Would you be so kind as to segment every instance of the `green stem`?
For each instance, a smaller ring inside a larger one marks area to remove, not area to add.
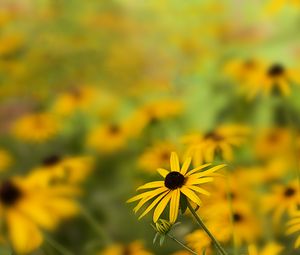
[[[44,237],[46,241],[62,255],[74,255],[74,254],[62,245],[55,240],[49,236],[45,234],[44,233]]]
[[[173,236],[169,234],[167,234],[168,237],[177,243],[185,249],[192,253],[193,254],[197,255],[198,254],[184,244],[177,239]]]
[[[190,201],[187,201],[187,205],[189,209],[193,215],[198,224],[206,233],[210,238],[212,242],[217,249],[220,254],[223,255],[228,255],[226,251],[225,251],[221,245],[209,230],[201,219],[193,208],[189,202]]]
[[[95,219],[90,213],[88,210],[86,210],[82,205],[80,208],[82,214],[88,223],[92,226],[95,231],[103,241],[105,244],[109,244],[111,242],[107,235],[106,234],[102,227]]]

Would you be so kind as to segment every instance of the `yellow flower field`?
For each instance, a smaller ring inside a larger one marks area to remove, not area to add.
[[[238,1],[234,0],[147,1],[137,0],[71,0],[0,0],[0,255],[287,255],[300,255],[300,0],[289,0]]]

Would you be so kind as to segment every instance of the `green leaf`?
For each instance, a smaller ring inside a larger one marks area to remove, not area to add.
[[[156,233],[153,239],[153,244],[155,244],[157,240],[157,238],[158,238],[160,234],[158,233]]]
[[[165,235],[161,235],[160,242],[160,246],[162,246],[165,240]]]
[[[206,249],[205,247],[202,253],[202,255],[206,255]]]

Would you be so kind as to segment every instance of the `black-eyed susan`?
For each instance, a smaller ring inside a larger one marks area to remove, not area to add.
[[[298,8],[300,8],[300,2],[297,0],[269,0],[266,7],[266,10],[268,14],[273,14],[278,12],[284,8],[284,7],[288,5]]]
[[[282,127],[274,127],[270,128],[264,129],[257,133],[254,146],[255,152],[258,158],[262,158],[264,159],[268,158],[272,158],[289,154],[291,152],[292,144],[292,136],[291,132],[287,129]]]
[[[32,169],[30,173],[31,178],[39,178],[41,182],[47,182],[51,181],[56,182],[67,184],[76,184],[81,182],[85,180],[85,178],[91,173],[94,159],[90,156],[78,156],[70,157],[72,156],[64,157],[57,155],[51,155],[44,158],[41,163],[39,167]]]
[[[141,241],[135,241],[128,244],[114,244],[108,247],[104,250],[98,253],[98,255],[125,255],[123,254],[130,255],[152,255],[152,253],[146,250],[146,249]]]
[[[198,186],[212,181],[216,171],[224,167],[226,165],[219,165],[200,172],[202,170],[211,165],[209,164],[202,165],[189,171],[191,161],[191,157],[186,158],[186,159],[180,168],[180,165],[178,155],[172,151],[170,159],[170,171],[160,168],[156,171],[165,179],[162,181],[157,181],[151,182],[139,187],[138,190],[149,190],[151,191],[146,191],[128,200],[127,202],[132,202],[139,201],[138,205],[133,209],[136,214],[146,202],[153,200],[152,202],[141,215],[139,218],[143,217],[156,207],[153,216],[153,221],[157,222],[165,208],[170,202],[169,218],[171,223],[175,223],[178,216],[181,196],[185,196],[189,200],[201,207],[202,202],[198,195],[198,194],[209,195],[208,191]]]
[[[253,244],[248,246],[248,255],[279,255],[283,249],[283,247],[277,243],[275,242],[269,242],[271,243],[267,243],[263,248],[259,249],[258,248],[257,246]]]
[[[54,230],[62,220],[73,216],[77,214],[79,209],[77,204],[73,199],[74,195],[78,195],[79,191],[77,188],[73,187],[59,185],[41,184],[38,178],[22,177],[15,177],[5,181],[0,184],[0,216],[4,221],[7,227],[9,239],[14,249],[17,253],[24,254],[29,253],[38,248],[43,243],[43,238],[42,229],[49,230]]]
[[[128,139],[128,130],[127,126],[123,123],[118,123],[120,124],[107,124],[101,125],[90,132],[90,133],[87,138],[87,146],[96,150],[101,153],[111,153],[117,151],[121,149],[125,146]]]
[[[292,181],[286,185],[278,184],[272,186],[272,188],[271,192],[263,197],[262,201],[264,210],[267,212],[272,212],[275,223],[278,223],[281,218],[284,214],[285,213],[289,213],[287,214],[291,215],[296,211],[299,204],[299,187],[298,182],[299,181],[296,180]]]
[[[300,231],[300,211],[298,210],[296,211],[294,211],[291,215],[291,217],[287,224],[287,229],[286,234],[289,235],[294,234]],[[298,235],[294,244],[295,249],[300,247],[300,235]]]
[[[188,245],[199,254],[203,254],[204,250],[208,255],[212,254],[212,250],[211,248],[212,244],[211,240],[206,234],[203,230],[196,230],[191,233],[187,235],[186,235],[185,239]]]
[[[195,162],[212,162],[215,158],[217,156],[221,157],[223,160],[230,161],[233,159],[233,148],[240,145],[245,142],[246,138],[250,131],[249,127],[241,125],[224,125],[219,127],[214,130],[202,135],[196,135],[190,136],[185,138],[186,143],[189,143],[187,153],[192,154],[195,158]]]
[[[40,143],[45,141],[53,137],[58,133],[59,129],[59,125],[57,121],[53,115],[49,113],[32,113],[23,116],[16,120],[12,128],[12,134],[17,138],[23,141]]]
[[[175,150],[175,145],[169,142],[163,142],[165,141],[156,143],[150,147],[147,148],[145,152],[141,155],[138,161],[138,164],[140,168],[150,173],[152,172],[153,173],[155,169],[160,168],[160,167],[164,168],[168,167],[169,163],[169,160],[171,152]]]
[[[266,66],[264,73],[261,76],[257,83],[252,84],[249,88],[249,94],[252,98],[258,94],[258,93],[262,93],[264,95],[269,95],[274,92],[279,93],[285,96],[290,95],[291,91],[291,85],[300,83],[300,78],[299,71],[295,69],[285,67],[283,64],[277,63]]]
[[[72,88],[65,92],[59,95],[55,102],[54,101],[53,111],[58,114],[63,116],[71,114],[77,110],[85,110],[89,109],[92,105],[93,104],[97,94],[97,90],[95,88],[91,86],[83,85],[84,86],[79,86]]]
[[[10,165],[11,165],[13,160],[11,155],[8,151],[4,149],[0,149],[0,172],[7,170]]]

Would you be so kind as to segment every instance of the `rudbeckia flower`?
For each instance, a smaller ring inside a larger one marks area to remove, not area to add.
[[[91,131],[87,138],[87,143],[88,147],[95,149],[99,152],[107,153],[111,153],[122,149],[126,144],[129,135],[128,134],[128,126],[123,123],[119,123],[121,124],[108,124],[102,125],[98,127]]]
[[[249,94],[250,98],[252,98],[261,92],[265,95],[269,95],[272,93],[276,93],[278,92],[283,95],[286,96],[290,95],[291,91],[291,85],[300,83],[300,79],[299,70],[294,69],[290,68],[287,68],[283,65],[279,63],[275,63],[265,68],[265,71],[261,75],[258,81],[254,83],[249,86]]]
[[[185,142],[188,146],[187,154],[192,155],[195,159],[194,163],[207,162],[212,162],[218,154],[223,160],[229,161],[233,160],[233,148],[242,144],[245,140],[250,131],[248,127],[241,125],[225,125],[219,127],[212,131],[208,132],[204,134],[195,135],[184,138]]]
[[[31,178],[39,178],[41,182],[48,182],[49,180],[61,183],[68,184],[76,184],[81,182],[89,175],[92,170],[93,162],[93,158],[89,156],[64,157],[56,155],[51,155],[43,159],[40,166],[32,170],[30,174]]]
[[[38,248],[43,243],[43,238],[42,229],[49,230],[54,230],[62,220],[73,216],[78,213],[78,207],[76,203],[72,198],[74,195],[78,195],[78,189],[71,187],[59,185],[41,185],[38,178],[23,177],[25,178],[16,177],[5,181],[0,184],[0,216],[6,224],[8,231],[8,235],[14,249],[17,253],[24,254],[29,253]]]
[[[12,132],[15,137],[23,141],[30,142],[43,142],[51,138],[56,135],[59,129],[58,123],[54,116],[48,113],[34,113],[23,116],[16,120],[12,128]]]
[[[265,195],[265,196],[262,201],[264,210],[267,212],[272,212],[273,214],[273,218],[276,224],[280,220],[284,213],[288,212],[289,215],[291,215],[296,211],[299,204],[299,192],[298,183],[296,180],[291,182],[287,185],[274,185],[272,189],[272,193]]]
[[[174,145],[169,142],[159,142],[148,148],[146,150],[140,157],[138,161],[138,164],[141,168],[142,169],[153,173],[155,168],[156,169],[160,167],[167,167],[169,164],[169,159],[171,152],[175,150],[175,145]]]
[[[260,250],[254,245],[249,245],[248,250],[248,255],[276,255],[280,254],[283,249],[284,248],[280,245],[274,242],[271,242],[266,245]]]
[[[79,110],[88,110],[89,108],[94,102],[97,93],[96,89],[90,86],[78,86],[67,91],[58,96],[58,97],[55,102],[53,107],[53,111],[58,114],[65,116],[74,113],[74,111]]]
[[[100,255],[125,255],[123,254],[130,255],[152,255],[152,253],[151,253],[145,249],[143,243],[140,241],[136,241],[126,245],[122,244],[115,244],[108,247],[103,251],[97,254]]]
[[[176,222],[178,215],[181,195],[185,197],[199,206],[201,206],[202,202],[198,195],[199,194],[207,195],[211,194],[204,189],[198,186],[213,181],[216,171],[224,167],[226,165],[218,165],[206,170],[198,172],[211,165],[207,164],[195,168],[189,171],[191,161],[191,157],[186,158],[186,159],[180,168],[180,165],[178,155],[172,151],[170,159],[170,171],[161,168],[157,169],[158,173],[165,179],[162,181],[157,181],[151,182],[139,187],[138,190],[148,190],[128,200],[127,202],[134,202],[140,200],[138,204],[134,209],[135,213],[146,203],[154,198],[152,202],[142,214],[139,218],[143,217],[151,211],[155,207],[152,221],[157,222],[169,202],[170,204],[169,216],[171,224],[172,223]]]

